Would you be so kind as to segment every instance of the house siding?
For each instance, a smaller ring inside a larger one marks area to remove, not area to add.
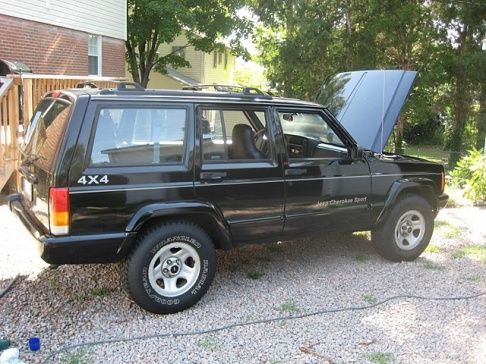
[[[232,84],[234,79],[235,58],[228,49],[228,61],[227,68],[224,67],[224,61],[215,68],[213,60],[214,53],[205,53],[201,51],[197,51],[194,47],[187,47],[185,50],[185,57],[190,63],[192,67],[178,68],[177,72],[191,78],[196,81],[203,84],[219,83],[220,84]],[[170,81],[170,77],[152,71],[150,75],[149,88],[175,88],[180,89],[183,85],[175,80]],[[162,44],[158,50],[161,56],[171,53],[173,45],[181,47],[187,44],[187,38],[182,34],[175,39],[171,44]]]
[[[126,40],[126,31],[127,4],[126,0],[108,0],[98,1],[76,0],[0,0],[0,14],[48,24],[89,33],[105,36],[117,39]]]
[[[234,80],[235,57],[229,53],[229,50],[227,50],[228,54],[228,64],[225,70],[224,63],[224,57],[222,64],[218,64],[217,67],[214,67],[214,52],[204,54],[205,59],[204,64],[205,64],[204,71],[204,82],[208,84],[216,83],[225,84],[233,84]]]
[[[178,68],[177,71],[184,75],[193,79],[198,82],[202,82],[203,78],[202,73],[202,67],[203,55],[204,53],[200,51],[196,51],[194,47],[190,46],[190,47],[185,48],[185,58],[191,63],[191,67]],[[159,52],[161,56],[166,55],[172,52],[172,47],[174,46],[181,47],[187,45],[187,39],[184,35],[180,35],[170,44],[162,44],[159,48]]]
[[[159,89],[166,89],[181,90],[186,85],[179,82],[166,75],[161,74],[156,72],[152,72],[150,76],[150,80],[148,86],[148,88]],[[126,74],[129,75],[129,73]]]
[[[4,15],[0,15],[0,59],[15,60],[20,61],[28,65],[34,73],[43,74],[88,75],[88,33]],[[102,37],[102,76],[125,77],[124,58],[124,41],[120,39]]]

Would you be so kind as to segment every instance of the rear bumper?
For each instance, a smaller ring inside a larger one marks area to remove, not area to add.
[[[51,235],[46,232],[44,227],[37,224],[33,218],[29,216],[21,202],[21,196],[17,194],[8,196],[8,204],[11,211],[21,220],[24,225],[37,240],[37,248],[42,259],[48,263],[57,265],[64,264],[77,264],[114,262],[120,260],[124,257],[124,251],[121,247],[129,246],[134,239],[136,233],[129,233],[125,232],[90,235],[62,236],[57,237]]]
[[[438,209],[444,208],[446,205],[448,201],[449,197],[447,194],[443,193],[438,197],[438,201],[437,205]]]
[[[19,194],[12,194],[7,197],[8,205],[10,210],[21,220],[24,225],[34,237],[38,240],[46,233],[45,228],[39,224],[36,223],[35,220],[30,217],[27,213],[24,207],[21,202],[23,197]]]

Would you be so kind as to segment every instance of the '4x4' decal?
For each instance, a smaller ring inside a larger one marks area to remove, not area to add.
[[[108,184],[109,182],[108,176],[106,175],[100,177],[100,175],[83,175],[78,179],[77,183],[85,185],[98,184],[102,183],[104,184]]]

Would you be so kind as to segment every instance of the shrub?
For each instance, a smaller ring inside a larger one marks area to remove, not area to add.
[[[460,160],[453,171],[451,172],[452,182],[455,185],[465,189],[465,196],[469,199],[476,203],[486,201],[486,156],[483,155],[481,150],[474,148],[469,151],[467,155]]]

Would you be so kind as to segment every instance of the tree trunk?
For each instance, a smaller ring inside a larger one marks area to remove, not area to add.
[[[454,121],[449,145],[450,147],[449,166],[454,167],[461,156],[462,151],[463,139],[465,129],[468,115],[468,102],[466,94],[467,90],[464,78],[460,73],[456,79],[456,83],[454,99]]]
[[[402,114],[401,114],[398,119],[396,127],[395,153],[399,154],[403,154],[404,152],[403,144],[404,138],[404,128],[406,123],[406,119],[404,115]],[[410,68],[410,61],[408,61],[412,58],[407,55],[409,54],[406,54],[402,55],[401,65],[401,69],[404,70],[409,70]]]
[[[479,112],[477,116],[477,129],[476,148],[479,149],[484,148],[486,153],[486,144],[485,146],[486,140],[486,84],[482,83],[480,87],[479,104]]]
[[[403,154],[404,153],[403,142],[403,135],[404,127],[406,120],[404,116],[400,115],[397,122],[396,129],[395,149],[395,153],[399,154]]]
[[[353,68],[354,59],[353,54],[354,49],[353,48],[353,32],[351,12],[350,6],[350,2],[351,1],[347,0],[344,2],[345,10],[345,16],[347,36],[347,42],[346,51],[347,57],[346,62],[346,66],[348,70],[352,70]]]
[[[134,82],[140,83],[139,69],[135,52],[133,47],[130,41],[128,39],[126,42],[126,52],[128,60],[129,68],[132,78]]]
[[[454,102],[454,115],[452,131],[449,145],[450,149],[449,165],[452,169],[456,165],[461,156],[463,144],[463,137],[469,112],[469,99],[467,95],[468,91],[466,77],[465,66],[461,63],[467,50],[468,27],[466,24],[459,32],[458,40],[460,41],[457,50],[458,65],[457,63],[454,77],[455,79]]]

